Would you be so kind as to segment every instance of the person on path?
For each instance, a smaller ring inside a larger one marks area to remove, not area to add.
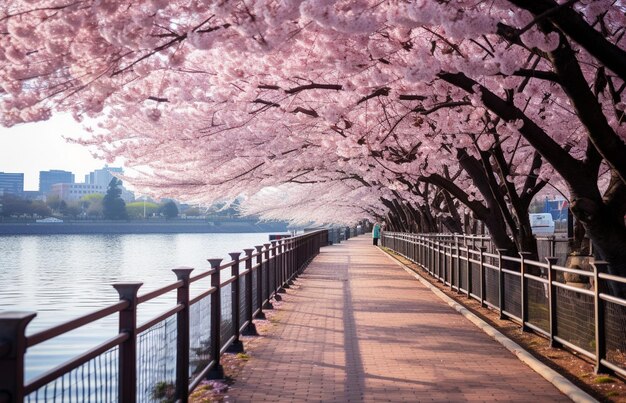
[[[373,241],[373,245],[376,246],[378,245],[378,241],[380,237],[381,227],[379,223],[375,223],[373,227],[372,233]]]

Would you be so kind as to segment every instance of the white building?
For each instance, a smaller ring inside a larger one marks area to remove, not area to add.
[[[50,195],[56,195],[61,199],[67,201],[73,201],[81,199],[84,196],[90,194],[106,194],[106,187],[104,187],[92,184],[78,183],[58,183],[52,185]]]

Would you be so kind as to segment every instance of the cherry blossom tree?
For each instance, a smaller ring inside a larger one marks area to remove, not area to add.
[[[624,214],[626,210],[626,131],[623,95],[626,86],[625,5],[620,1],[495,0],[489,3],[461,0],[450,2],[423,0],[410,2],[262,0],[247,2],[80,0],[16,0],[0,7],[0,107],[4,126],[45,119],[56,111],[69,111],[92,127],[93,137],[86,142],[110,160],[122,156],[134,166],[151,168],[133,179],[136,185],[166,197],[202,200],[250,195],[247,211],[302,220],[306,217],[327,221],[341,218],[393,216],[401,229],[434,228],[435,216],[457,231],[465,208],[486,225],[497,244],[512,252],[534,249],[527,213],[530,201],[537,192],[557,187],[569,195],[573,211],[615,273],[626,273]],[[253,195],[267,188],[277,189],[268,196],[269,206]]]

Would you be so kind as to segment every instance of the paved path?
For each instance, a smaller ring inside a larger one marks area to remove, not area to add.
[[[299,279],[300,288],[289,292],[288,300],[280,307],[279,322],[272,334],[259,343],[229,392],[226,401],[245,402],[415,402],[470,401],[543,402],[570,401],[554,387],[522,363],[508,351],[457,313],[371,244],[371,238],[361,236],[340,244],[324,248]]]

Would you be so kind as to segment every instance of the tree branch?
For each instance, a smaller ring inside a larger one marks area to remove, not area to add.
[[[306,90],[315,89],[336,90],[338,91],[343,89],[343,86],[338,84],[325,84],[314,83],[310,84],[304,85],[285,90],[285,92],[289,94],[294,94]]]
[[[626,81],[626,51],[609,41],[600,33],[587,23],[581,15],[570,7],[560,8],[557,2],[553,0],[509,0],[509,2],[521,8],[529,11],[536,16],[553,9],[558,8],[558,10],[549,16],[550,21],[602,63],[618,75],[622,80]]]

